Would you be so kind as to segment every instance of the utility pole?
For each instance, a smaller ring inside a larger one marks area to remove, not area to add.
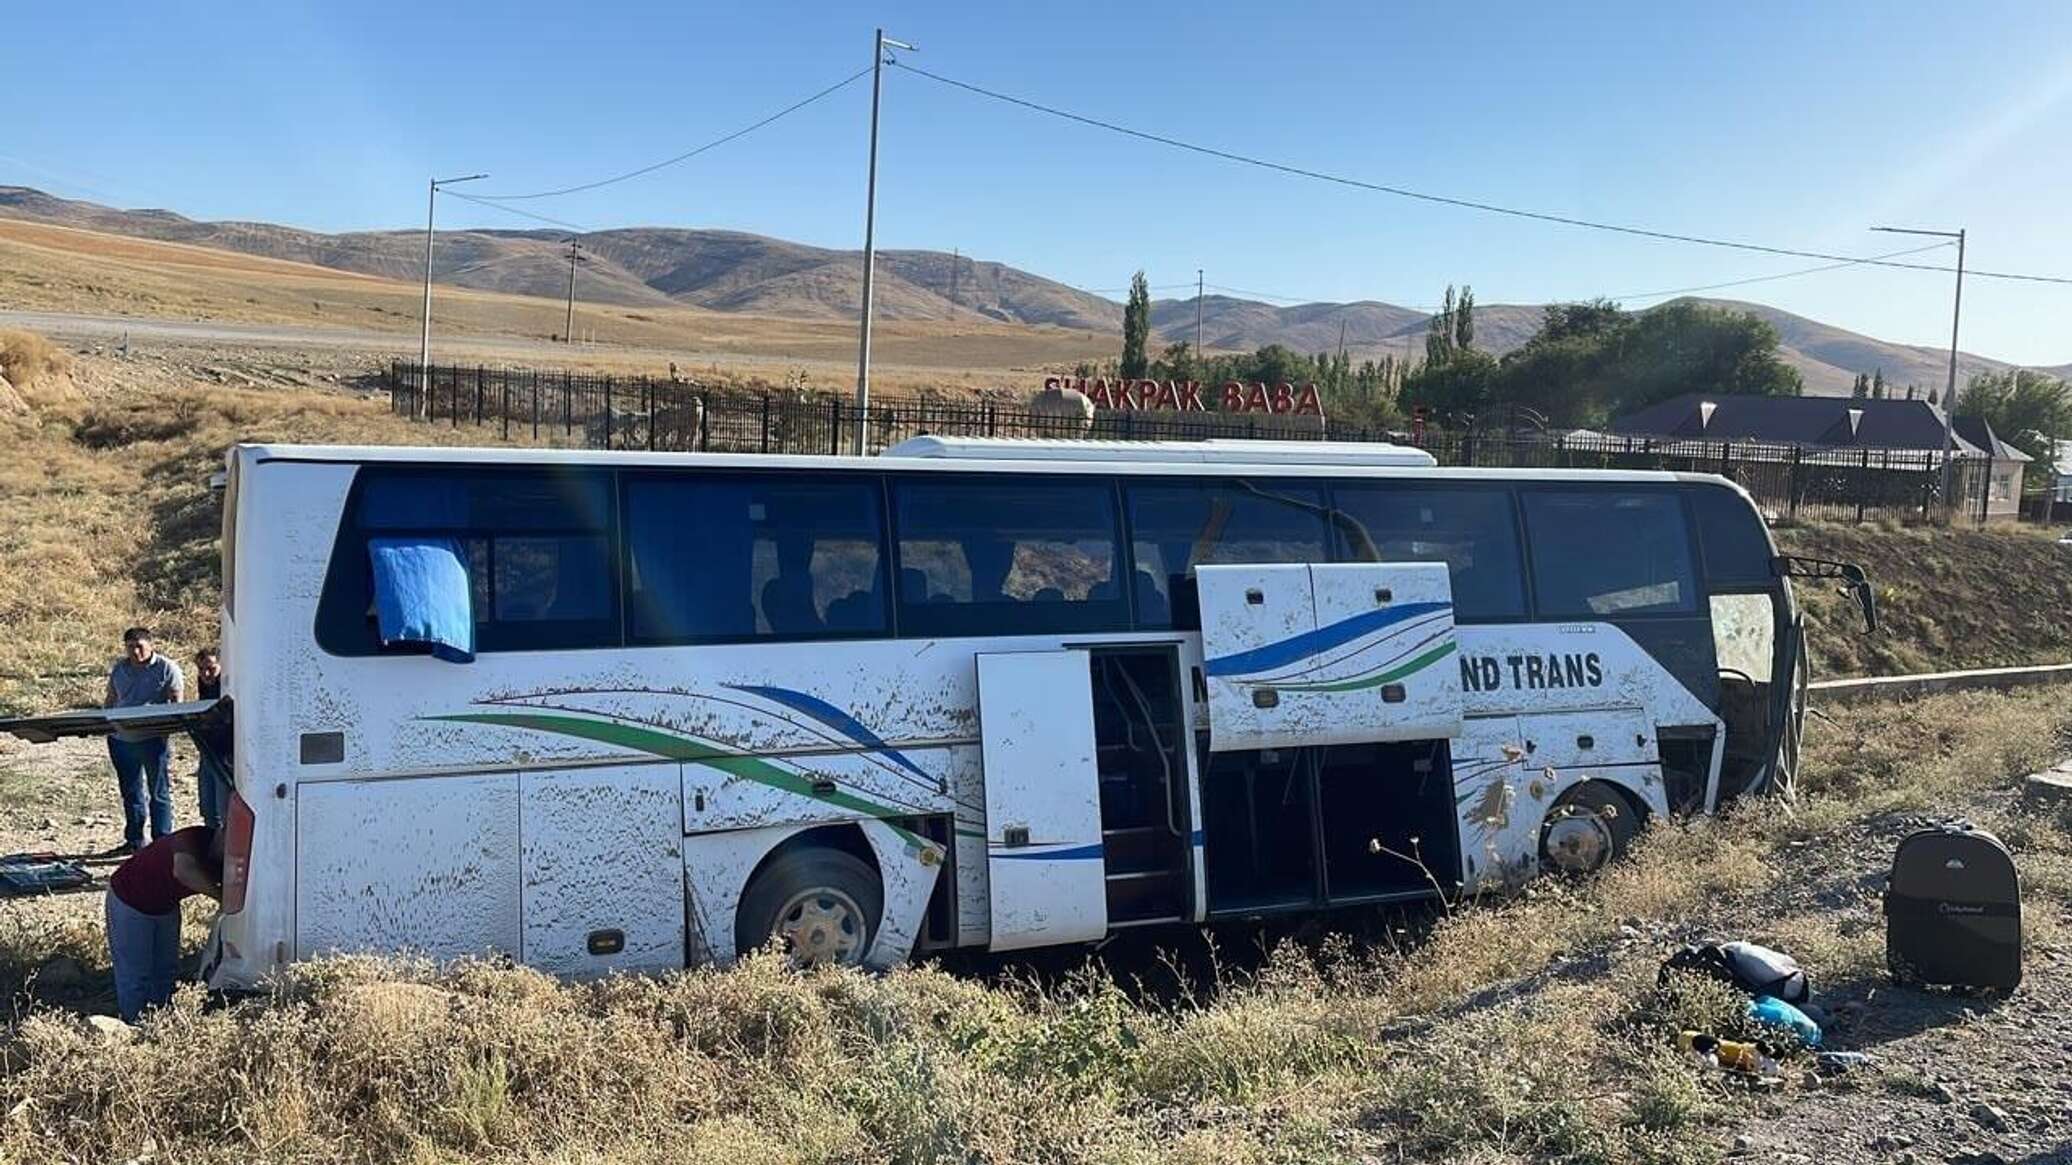
[[[1942,403],[1945,421],[1945,442],[1942,481],[1943,501],[1954,511],[1954,499],[1951,495],[1954,484],[1954,409],[1957,393],[1958,336],[1961,319],[1961,299],[1965,252],[1966,230],[1961,228],[1955,232],[1906,228],[1872,227],[1873,231],[1955,239],[1958,250],[1953,311],[1952,336],[1948,365],[1946,387]]]
[[[583,260],[579,253],[579,242],[572,237],[569,241],[569,270],[567,312],[563,338],[565,343],[573,345],[573,307],[575,300],[576,272],[578,263]]]
[[[856,451],[859,456],[867,455],[869,388],[869,370],[873,300],[875,192],[883,65],[887,62],[888,47],[914,51],[914,45],[886,38],[882,27],[875,31],[873,55],[873,83],[867,178],[867,197],[863,260],[863,270],[857,391]]]
[[[433,179],[429,181],[427,225],[425,243],[425,254],[418,411],[423,415],[430,407],[430,377],[429,348],[432,296],[433,247],[436,195],[440,187],[485,178],[488,174],[475,174],[466,176],[444,179]]]
[[[1203,298],[1204,286],[1202,269],[1198,268],[1197,273],[1197,335],[1195,349],[1197,368],[1204,359],[1203,342]]]

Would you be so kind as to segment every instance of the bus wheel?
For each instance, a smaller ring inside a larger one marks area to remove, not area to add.
[[[742,898],[737,917],[737,953],[746,955],[777,937],[795,966],[859,965],[867,952],[882,909],[882,892],[876,871],[856,857],[836,849],[813,847],[781,855],[757,876]]]
[[[1572,788],[1550,810],[1541,828],[1540,854],[1543,869],[1567,875],[1582,875],[1597,872],[1624,854],[1639,833],[1641,824],[1627,799],[1605,783],[1590,781]]]

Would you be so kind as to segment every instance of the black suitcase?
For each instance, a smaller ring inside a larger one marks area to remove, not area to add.
[[[2020,891],[2016,868],[2007,847],[1991,834],[1961,822],[1918,830],[1899,842],[1885,896],[1888,965],[1896,981],[2012,991],[2021,979]]]

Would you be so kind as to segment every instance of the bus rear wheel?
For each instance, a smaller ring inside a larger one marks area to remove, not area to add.
[[[742,898],[736,921],[737,954],[746,955],[777,938],[794,966],[859,965],[867,953],[882,911],[882,891],[876,871],[855,856],[836,849],[811,848],[780,855],[758,874]]]
[[[1543,868],[1563,875],[1578,876],[1596,873],[1624,855],[1640,831],[1641,823],[1627,798],[1603,782],[1591,781],[1577,786],[1562,796],[1549,811],[1541,828],[1540,855]]]

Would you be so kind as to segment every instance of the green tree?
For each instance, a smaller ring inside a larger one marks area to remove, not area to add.
[[[1491,354],[1472,349],[1450,351],[1446,358],[1435,363],[1428,359],[1403,379],[1401,401],[1408,407],[1423,406],[1445,423],[1464,425],[1477,416],[1486,421],[1491,408],[1505,403],[1496,392],[1499,364]]]
[[[1855,378],[1851,395],[1853,399],[1868,399],[1870,395],[1870,380],[1866,374],[1858,373]]]
[[[1144,378],[1148,369],[1147,348],[1150,326],[1150,300],[1148,282],[1143,271],[1139,270],[1133,275],[1123,317],[1123,346],[1120,368],[1121,377],[1132,379]]]
[[[1458,350],[1472,349],[1474,336],[1474,323],[1473,318],[1474,298],[1471,286],[1463,285],[1456,305],[1453,331],[1454,339],[1454,347]]]
[[[1887,388],[1882,372],[1882,368],[1877,368],[1872,383],[1871,393],[1872,399],[1887,399]]]
[[[1803,388],[1800,376],[1780,359],[1775,329],[1754,316],[1679,300],[1641,313],[1624,313],[1615,303],[1601,301],[1550,308],[1539,333],[1503,360],[1487,400],[1530,406],[1558,424],[1592,425],[1677,394],[1691,392],[1797,395]]]
[[[1426,364],[1435,366],[1445,363],[1451,356],[1455,346],[1456,311],[1455,288],[1449,284],[1445,290],[1442,310],[1429,320],[1426,341]]]
[[[2031,486],[2039,485],[2050,476],[2055,442],[2072,440],[2072,386],[2057,378],[2019,369],[2001,373],[1981,373],[1972,375],[1962,396],[1961,415],[1983,417],[2002,440],[2022,450],[2032,458],[2027,470]]]

